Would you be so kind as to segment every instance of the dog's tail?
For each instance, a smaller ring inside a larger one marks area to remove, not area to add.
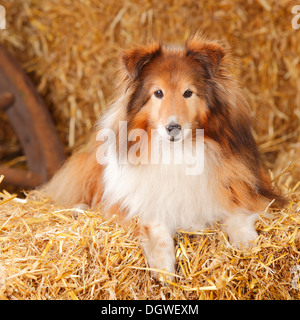
[[[73,206],[79,204],[86,204],[90,206],[100,203],[103,190],[101,182],[102,180],[102,166],[97,161],[95,152],[90,153],[88,152],[82,152],[73,155],[54,176],[50,181],[37,190],[41,194],[50,198],[59,204],[66,206]]]
[[[281,208],[287,205],[290,201],[288,197],[283,195],[280,190],[278,186],[272,186],[272,183],[269,177],[261,170],[260,169],[259,176],[258,193],[264,197],[275,202],[270,206],[273,208]]]

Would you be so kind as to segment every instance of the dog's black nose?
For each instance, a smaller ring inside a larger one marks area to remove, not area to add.
[[[174,137],[178,135],[179,134],[181,130],[181,126],[178,124],[176,123],[174,124],[175,123],[166,125],[166,130],[169,135]]]

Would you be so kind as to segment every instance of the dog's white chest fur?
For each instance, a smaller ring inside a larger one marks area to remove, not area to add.
[[[104,193],[103,198],[109,205],[118,204],[127,209],[130,217],[137,215],[141,218],[144,223],[156,221],[166,224],[171,230],[176,231],[178,228],[186,230],[198,230],[204,228],[222,215],[221,209],[217,203],[214,195],[213,180],[205,169],[201,175],[186,175],[183,165],[175,165],[171,164],[167,165],[141,165],[137,166],[127,165],[121,165],[114,163],[109,163],[104,171]]]

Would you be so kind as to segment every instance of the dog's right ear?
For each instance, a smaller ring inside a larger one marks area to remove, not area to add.
[[[155,42],[145,47],[134,48],[136,49],[126,50],[123,54],[122,59],[122,63],[128,75],[132,80],[136,80],[137,78],[140,74],[144,66],[157,57],[161,54],[161,46],[159,43]]]

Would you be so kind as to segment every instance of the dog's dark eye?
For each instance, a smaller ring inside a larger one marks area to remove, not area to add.
[[[194,93],[190,90],[186,90],[183,95],[184,98],[188,98],[192,96],[193,94]]]
[[[159,98],[160,99],[164,96],[162,90],[158,90],[154,92],[155,97]]]

